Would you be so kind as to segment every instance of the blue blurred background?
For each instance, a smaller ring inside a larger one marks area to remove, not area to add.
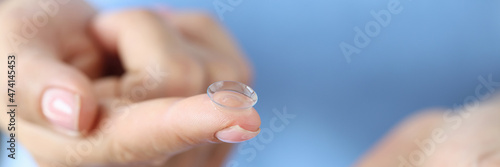
[[[113,10],[128,7],[166,5],[174,9],[197,9],[210,12],[225,25],[234,36],[255,66],[256,80],[254,87],[259,95],[259,102],[256,107],[262,118],[263,133],[258,137],[236,148],[227,166],[350,166],[394,126],[405,117],[419,110],[435,106],[450,107],[461,104],[466,97],[474,94],[480,76],[492,76],[494,81],[500,81],[500,1],[444,0],[440,1],[424,0],[400,0],[400,14],[393,14],[387,27],[381,26],[380,31],[362,51],[346,57],[338,45],[342,42],[354,45],[355,26],[365,30],[365,24],[375,20],[370,11],[387,10],[389,1],[347,0],[276,1],[264,0],[243,0],[238,4],[239,0],[111,0],[105,1],[91,0],[100,10]],[[230,5],[224,13],[218,13],[213,3]],[[277,114],[285,112],[296,116],[283,122]],[[284,130],[271,125],[272,118],[278,118],[277,125],[284,123]]]

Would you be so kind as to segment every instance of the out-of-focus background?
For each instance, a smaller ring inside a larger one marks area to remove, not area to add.
[[[340,0],[285,1],[251,0],[111,0],[104,1],[90,0],[99,9],[105,11],[131,7],[165,5],[173,10],[196,9],[210,12],[232,33],[255,66],[256,80],[254,87],[260,97],[256,107],[262,118],[262,133],[257,137],[237,147],[226,166],[350,166],[398,122],[418,110],[438,106],[451,108],[463,104],[466,97],[473,95],[476,87],[481,84],[478,78],[492,77],[494,81],[500,81],[500,1],[414,0],[387,0],[381,1],[359,0],[352,1]],[[387,5],[392,3],[399,3],[399,8],[388,18],[376,16],[389,10]],[[341,46],[353,52],[352,54],[343,53]],[[355,40],[361,36],[369,40]],[[25,160],[29,158],[18,155]],[[360,36],[357,26],[362,32]],[[4,166],[11,166],[0,162]]]

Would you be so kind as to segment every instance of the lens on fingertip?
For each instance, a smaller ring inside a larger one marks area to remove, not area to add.
[[[218,106],[225,108],[234,109],[247,109],[252,107],[256,104],[258,99],[257,95],[254,90],[250,87],[242,83],[234,81],[218,81],[209,86],[207,90],[208,95],[212,101],[214,103]]]

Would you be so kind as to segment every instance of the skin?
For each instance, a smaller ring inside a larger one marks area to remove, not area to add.
[[[6,60],[9,53],[17,53],[17,71],[23,71],[17,76],[16,101],[24,107],[17,112],[16,124],[23,127],[16,129],[16,136],[30,152],[40,166],[221,166],[233,145],[221,142],[215,135],[218,131],[237,125],[248,131],[259,131],[260,118],[254,108],[236,111],[216,109],[205,92],[210,83],[221,80],[231,80],[249,84],[252,78],[250,65],[231,38],[222,27],[207,14],[187,11],[157,11],[141,9],[133,9],[103,14],[99,14],[83,0],[72,0],[65,4],[60,4],[58,12],[44,25],[37,28],[38,32],[21,44],[14,44],[5,38],[0,39],[0,53]],[[71,134],[61,130],[49,122],[42,112],[42,93],[49,88],[61,88],[79,94],[81,110],[79,117],[77,134]],[[23,18],[31,19],[35,14],[43,9],[34,0],[13,0],[0,2],[0,19],[2,23],[0,34],[4,37],[9,34],[23,34]],[[142,96],[133,95],[132,90],[145,85],[145,81],[151,81],[149,69],[157,70],[166,75],[161,80],[149,85]],[[9,120],[8,114],[1,114],[0,119],[1,129],[5,131]],[[6,105],[7,97],[2,97],[0,105]],[[5,75],[1,82],[8,82]],[[7,69],[5,62],[1,67]]]
[[[425,140],[433,140],[434,150],[430,145],[421,146],[429,152],[420,160],[416,158],[412,166],[431,167],[442,167],[446,166],[461,167],[495,167],[500,166],[500,134],[499,130],[500,126],[500,112],[497,111],[500,107],[500,98],[496,97],[484,102],[478,102],[472,105],[459,109],[454,112],[443,109],[434,109],[423,111],[411,117],[404,121],[383,139],[354,166],[361,167],[379,167],[381,166],[408,167],[403,165],[399,159],[400,156],[409,161],[410,154],[414,156],[416,151],[424,150],[416,144],[415,140],[421,142]]]
[[[251,82],[251,68],[228,34],[210,17],[203,13],[166,11],[158,12],[138,9],[98,15],[85,1],[73,0],[63,6],[36,35],[21,45],[14,45],[4,38],[0,42],[0,54],[6,56],[14,51],[18,56],[17,70],[22,72],[18,77],[17,100],[23,107],[18,113],[16,125],[23,126],[15,131],[18,138],[32,154],[40,166],[220,166],[231,148],[230,144],[222,143],[213,135],[218,131],[237,124],[246,130],[257,131],[260,125],[260,118],[254,109],[235,112],[217,110],[203,92],[210,83],[221,80],[234,80],[246,83]],[[495,98],[470,108],[457,110],[455,116],[442,109],[426,110],[405,120],[382,140],[354,166],[361,167],[401,166],[400,156],[406,159],[413,153],[422,149],[413,141],[433,139],[435,143],[433,151],[419,162],[418,166],[437,167],[500,166],[500,125],[499,98]],[[59,87],[76,92],[81,96],[82,110],[79,122],[79,135],[69,135],[50,124],[41,112],[41,97],[45,89]],[[22,34],[22,18],[29,18],[42,9],[31,0],[0,1],[0,10],[0,33],[4,36],[10,33]],[[150,67],[158,67],[169,75],[156,86],[148,90],[142,98],[130,96],[130,90],[142,85]],[[0,117],[0,128],[5,131],[9,118],[4,113]],[[68,160],[68,155],[73,155],[77,151],[78,158]],[[1,105],[6,105],[7,98],[2,96]],[[436,130],[442,132],[436,141]],[[451,121],[443,117],[456,118]],[[7,77],[2,77],[3,84]]]

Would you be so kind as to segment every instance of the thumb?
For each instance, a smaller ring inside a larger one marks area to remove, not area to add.
[[[17,113],[22,119],[38,125],[50,129],[54,128],[73,135],[85,132],[91,129],[97,112],[97,105],[90,85],[90,80],[82,73],[76,69],[54,58],[38,56],[23,55],[21,60],[15,60],[23,63],[17,66],[17,71],[23,72],[16,78],[18,81],[14,88],[18,96],[15,102],[22,108]],[[7,122],[6,118],[1,122]]]
[[[162,157],[172,155],[200,144],[219,142],[235,143],[248,140],[256,136],[260,131],[259,127],[261,122],[258,114],[254,108],[233,110],[231,109],[221,109],[215,106],[207,95],[198,95],[185,99],[173,98],[154,100],[140,103],[127,109],[122,108],[120,112],[121,116],[112,116],[114,119],[112,133],[108,136],[104,147],[96,147],[106,149],[95,152],[97,157],[107,157],[116,162],[126,163],[147,160],[156,157]]]

